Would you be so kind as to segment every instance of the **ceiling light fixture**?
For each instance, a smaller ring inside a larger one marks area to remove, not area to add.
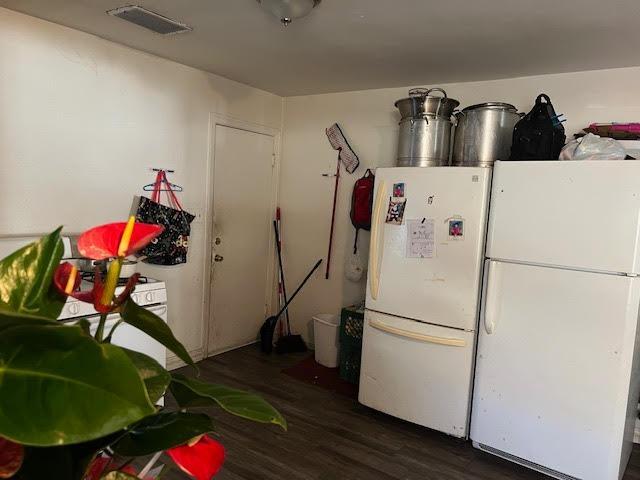
[[[288,26],[293,20],[303,17],[310,13],[320,2],[322,0],[257,0],[263,8],[279,19],[284,26]]]

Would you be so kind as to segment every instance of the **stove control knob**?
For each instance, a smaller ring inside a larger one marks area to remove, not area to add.
[[[135,293],[131,295],[131,299],[135,302],[133,303],[137,303],[139,302],[139,298],[138,294],[135,294]]]
[[[154,296],[153,292],[147,292],[147,295],[146,293],[145,297],[148,302],[152,302],[154,300]]]
[[[69,305],[69,311],[70,313],[75,315],[75,314],[79,313],[79,307],[77,304],[73,303],[74,304]]]

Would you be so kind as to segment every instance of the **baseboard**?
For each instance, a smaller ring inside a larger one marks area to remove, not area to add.
[[[172,353],[167,353],[167,370],[172,370],[186,366],[187,364],[175,355]],[[202,347],[188,351],[188,352],[192,359],[196,362],[200,361],[204,359],[204,352]]]
[[[259,342],[258,340],[254,340],[254,341],[239,345],[218,350],[213,351],[209,353],[208,357],[212,357],[215,356],[235,350],[241,348],[251,345],[257,344]]]

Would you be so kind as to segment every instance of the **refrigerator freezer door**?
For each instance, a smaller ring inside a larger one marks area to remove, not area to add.
[[[375,409],[403,419],[459,437],[466,437],[467,429],[475,333],[430,325],[366,310],[365,316],[359,397],[360,402]]]
[[[564,478],[559,473],[586,480],[618,480],[620,468],[624,471],[630,451],[639,390],[638,355],[634,352],[637,339],[636,327],[640,297],[640,279],[621,276],[491,261],[488,270],[480,321],[471,425],[471,437],[475,445],[549,474]]]
[[[608,272],[640,273],[639,237],[640,221],[640,161],[546,161],[542,162],[495,162],[491,209],[487,242],[487,254],[490,258]]]
[[[379,168],[376,173],[366,305],[368,309],[443,326],[475,331],[481,267],[483,256],[491,170],[486,168],[438,167],[432,168]],[[403,194],[406,202],[402,224],[386,223],[390,202],[394,199],[394,195]],[[434,232],[433,240],[424,242],[423,257],[409,251],[407,241],[412,232],[416,235]]]

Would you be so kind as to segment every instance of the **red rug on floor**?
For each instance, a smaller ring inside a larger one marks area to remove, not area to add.
[[[318,386],[327,390],[356,399],[358,396],[358,386],[350,383],[344,380],[339,377],[339,368],[329,368],[321,365],[316,362],[313,355],[301,361],[297,364],[291,367],[282,370],[282,372],[300,381]]]

